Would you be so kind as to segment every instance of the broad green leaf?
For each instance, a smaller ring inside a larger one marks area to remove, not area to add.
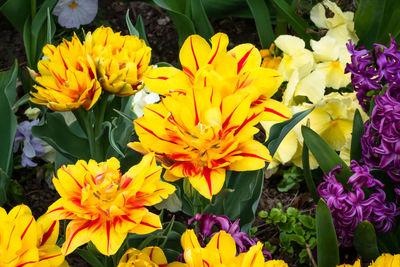
[[[268,48],[275,39],[272,26],[269,9],[265,1],[263,0],[247,0],[248,5],[251,11],[254,18],[258,34],[260,40],[261,46],[264,49]]]
[[[73,133],[69,127],[65,122],[64,117],[59,113],[46,113],[39,124],[39,125],[32,127],[32,134],[37,137],[45,141],[65,157],[72,160],[77,159],[90,160],[90,151],[87,139],[79,137]]]
[[[380,255],[377,244],[377,240],[374,226],[368,221],[363,221],[356,226],[354,237],[353,244],[359,254],[363,259],[363,261],[367,262],[371,262],[377,258]]]
[[[25,22],[23,29],[23,38],[28,67],[33,67],[32,65],[34,62],[34,57],[36,53],[36,40],[33,40],[33,38],[31,34],[31,21],[29,17],[28,17]]]
[[[0,118],[1,122],[0,127],[0,167],[7,175],[11,175],[12,168],[13,148],[14,140],[17,127],[17,120],[12,108],[15,102],[16,88],[16,84],[18,69],[18,65],[15,61],[13,68],[8,72],[4,72],[0,73]]]
[[[76,251],[84,260],[92,266],[95,267],[100,267],[105,266],[96,256],[96,255],[87,250],[78,248]]]
[[[204,8],[209,16],[215,18],[219,18],[231,16],[235,17],[252,18],[251,13],[246,3],[246,0],[217,0],[219,1],[213,0],[202,0]]]
[[[303,172],[305,181],[308,189],[315,203],[317,203],[319,199],[319,196],[317,192],[316,186],[313,179],[309,164],[309,151],[307,146],[305,142],[304,141],[303,146],[302,156]]]
[[[303,39],[306,44],[309,44],[310,39],[312,39],[311,35],[307,33],[307,29],[311,29],[310,25],[299,15],[295,12],[294,8],[289,5],[286,0],[271,0],[279,12],[285,17],[287,21],[292,27],[297,34]]]
[[[361,159],[362,153],[361,142],[360,140],[364,133],[364,127],[361,115],[358,109],[357,109],[354,115],[353,124],[350,155],[351,160],[355,160],[358,161]]]
[[[335,167],[339,165],[343,165],[340,173],[335,175],[338,181],[348,188],[347,182],[348,178],[353,174],[347,165],[331,147],[316,133],[311,129],[303,125],[301,130],[305,143],[312,153],[317,161],[323,172],[327,174]]]
[[[45,25],[46,25],[45,22],[47,18],[48,10],[53,8],[57,1],[58,0],[47,0],[43,2],[43,3],[33,19],[31,27],[33,36],[38,37],[40,31],[44,24]]]
[[[267,146],[272,158],[275,153],[283,139],[294,126],[295,126],[310,113],[314,109],[310,109],[294,114],[291,119],[280,123],[274,124],[271,128],[268,137],[268,139],[265,144]]]
[[[125,20],[126,18],[126,22],[129,32],[130,35],[139,37],[139,33],[137,29],[134,26],[130,18],[129,13],[129,8],[126,13]]]
[[[195,27],[197,33],[207,40],[208,40],[214,35],[214,31],[205,11],[201,0],[190,0],[191,2],[191,17]]]
[[[7,190],[9,182],[9,178],[7,174],[4,170],[0,168],[0,206],[3,206],[7,200]]]
[[[14,27],[21,33],[23,32],[24,24],[27,18],[29,17],[30,13],[30,2],[26,0],[8,0],[1,6],[0,7],[0,13],[9,20]]]
[[[324,200],[320,199],[318,202],[316,213],[316,224],[317,246],[317,256],[318,266],[331,267],[336,267],[339,263],[339,251],[337,239],[335,229],[333,224],[332,217],[330,210]]]
[[[384,10],[382,0],[360,0],[356,11],[354,20],[355,26],[355,30],[360,40],[358,45],[363,45],[367,47],[367,48],[371,48],[373,43],[377,40],[378,32],[384,14]]]

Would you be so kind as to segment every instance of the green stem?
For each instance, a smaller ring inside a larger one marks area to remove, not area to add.
[[[106,91],[105,90],[97,106],[96,113],[95,129],[94,130],[95,136],[96,138],[99,136],[101,129],[102,124],[104,120],[105,111],[106,111],[108,103],[108,100],[111,94],[110,94]]]
[[[86,134],[88,139],[91,158],[97,161],[100,161],[101,159],[98,154],[97,152],[97,148],[95,139],[94,130],[90,121],[90,113],[87,111],[80,108],[78,109],[73,110],[73,112],[79,124]]]

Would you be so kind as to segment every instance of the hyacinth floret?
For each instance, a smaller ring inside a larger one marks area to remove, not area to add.
[[[372,112],[371,117],[364,125],[364,134],[361,139],[361,144],[363,153],[361,161],[365,163],[370,168],[374,168],[381,169],[387,172],[390,177],[396,182],[400,182],[400,86],[394,84],[389,86],[384,95],[375,97],[375,106]]]
[[[198,227],[197,237],[201,246],[204,247],[206,246],[208,240],[213,237],[216,233],[220,231],[224,231],[232,236],[238,248],[238,253],[246,252],[253,246],[257,245],[258,239],[256,238],[250,238],[247,233],[240,231],[239,219],[232,223],[230,219],[226,215],[217,216],[213,214],[197,214],[187,222],[190,226],[196,222],[199,222]],[[273,258],[268,251],[264,250],[263,253],[269,260]],[[217,231],[213,231],[213,226],[216,226]]]
[[[371,91],[376,90],[381,90],[385,85],[398,84],[400,81],[400,53],[399,48],[395,40],[392,38],[389,47],[379,44],[374,44],[374,48],[370,51],[362,47],[356,48],[354,44],[350,43],[347,44],[347,48],[351,55],[351,64],[347,64],[345,71],[351,73],[351,83],[357,93],[357,97],[364,110],[368,109],[367,103],[372,99],[372,95]]]
[[[337,181],[335,175],[340,173],[342,166],[335,166],[329,173],[324,175],[324,181],[317,188],[319,194],[327,203],[331,211],[335,227],[339,242],[344,246],[348,247],[352,246],[355,228],[361,222],[366,220],[374,224],[375,228],[380,232],[386,232],[392,229],[395,222],[395,218],[399,213],[395,203],[386,201],[386,193],[382,190],[384,185],[370,174],[368,166],[360,166],[354,159],[350,167],[354,173],[349,179],[347,183],[351,185],[351,189],[346,189],[342,184]],[[367,198],[362,188],[374,189],[374,192]]]

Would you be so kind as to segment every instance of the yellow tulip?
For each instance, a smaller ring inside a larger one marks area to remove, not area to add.
[[[182,267],[187,265],[179,262],[174,262],[170,264],[167,263],[167,259],[165,256],[163,251],[158,247],[147,247],[141,250],[138,250],[134,248],[131,248],[125,252],[125,254],[121,258],[118,267],[138,266],[159,267]]]
[[[187,266],[192,267],[204,266],[215,267],[221,267],[225,266],[236,267],[289,267],[283,260],[271,260],[266,262],[262,250],[263,244],[260,242],[250,248],[248,252],[242,253],[236,256],[236,245],[234,240],[230,234],[223,231],[216,233],[205,247],[201,247],[193,230],[188,230],[181,236],[181,244],[184,251],[184,259]]]
[[[188,37],[182,46],[179,54],[182,70],[172,67],[163,67],[151,69],[145,76],[144,80],[147,87],[152,91],[162,95],[170,95],[183,94],[195,87],[197,91],[203,88],[212,87],[214,91],[219,93],[222,98],[227,97],[235,93],[245,92],[247,97],[252,103],[251,107],[254,112],[262,111],[263,120],[270,121],[282,121],[291,117],[291,113],[287,107],[278,101],[271,99],[283,81],[283,77],[278,71],[261,67],[262,58],[258,49],[251,44],[241,44],[228,51],[227,48],[229,42],[228,35],[221,33],[217,33],[211,39],[211,47],[205,39],[197,35],[192,35]]]
[[[168,181],[174,181],[187,176],[191,184],[200,194],[209,199],[220,191],[225,181],[226,170],[243,171],[259,169],[265,167],[265,161],[272,160],[266,147],[253,139],[253,135],[259,131],[254,127],[260,120],[260,113],[250,113],[250,102],[246,95],[236,94],[224,98],[210,87],[193,89],[180,97],[165,97],[160,104],[145,105],[143,116],[134,121],[135,129],[140,141],[128,144],[129,147],[142,153],[155,152],[157,157],[166,169],[164,178]]]
[[[175,188],[170,184],[160,181],[161,167],[157,166],[153,154],[147,154],[139,164],[132,167],[122,176],[119,170],[120,164],[116,158],[111,158],[106,162],[96,163],[93,159],[88,162],[81,160],[74,165],[64,166],[57,171],[57,178],[53,177],[53,182],[61,198],[51,205],[46,214],[56,220],[65,219],[71,220],[66,228],[66,240],[62,247],[62,252],[66,255],[71,253],[79,246],[91,241],[102,254],[107,255],[115,254],[123,242],[128,233],[146,234],[162,228],[159,216],[148,211],[145,206],[150,206],[160,202],[174,192]]]
[[[370,267],[400,267],[400,254],[393,255],[386,253],[385,253],[380,256],[373,262],[368,266]]]
[[[37,222],[32,215],[31,210],[26,205],[20,205],[15,207],[7,214],[5,210],[0,207],[0,222],[2,226],[0,233],[0,266],[14,267],[17,266],[45,266],[56,267],[64,264],[68,265],[64,260],[64,255],[62,255],[60,248],[56,244],[58,236],[59,224],[55,221],[51,220],[45,216],[40,217]]]
[[[353,265],[351,264],[345,264],[339,265],[336,267],[361,267],[360,259],[356,260]]]
[[[269,49],[264,49],[260,50],[260,54],[263,60],[261,66],[262,67],[266,68],[277,69],[282,59],[282,57],[280,56],[275,56],[274,49],[275,51],[275,45],[276,44],[272,43]]]
[[[134,94],[143,87],[142,78],[149,65],[151,54],[151,48],[146,45],[144,40],[140,39],[136,36],[121,36],[120,33],[114,33],[110,27],[103,27],[98,28],[92,33],[87,33],[85,41],[85,46],[96,63],[99,79],[103,89],[118,96],[129,96]]]
[[[68,111],[82,107],[88,110],[96,103],[101,93],[101,88],[97,78],[95,63],[89,55],[84,47],[75,34],[71,41],[64,40],[61,44],[56,47],[49,44],[43,48],[44,59],[40,60],[37,67],[39,72],[36,76],[35,81],[38,85],[33,85],[37,92],[31,92],[32,97],[29,99],[34,103],[44,105],[55,111]]]

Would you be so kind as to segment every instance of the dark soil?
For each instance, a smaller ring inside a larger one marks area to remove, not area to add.
[[[177,66],[179,50],[177,41],[178,36],[174,26],[164,10],[139,2],[122,3],[115,1],[109,1],[101,0],[99,4],[99,19],[108,21],[114,31],[120,31],[124,34],[128,34],[125,19],[125,15],[128,7],[131,11],[131,18],[134,24],[137,16],[141,15],[145,25],[148,40],[152,49],[152,62],[167,62]],[[31,207],[33,214],[37,218],[46,211],[48,206],[58,199],[58,193],[49,187],[43,170],[39,168],[24,168],[13,172],[13,179],[20,180],[24,177],[22,185],[25,191],[25,204]],[[276,185],[281,179],[277,176],[265,180],[264,191],[259,206],[259,210],[270,210],[280,201],[284,208],[293,206],[308,214],[313,212],[313,207],[310,196],[302,191],[293,191],[286,193],[277,192]],[[0,62],[0,71],[9,69],[13,63],[13,57],[17,57],[21,65],[25,64],[23,41],[20,34],[0,15]],[[260,48],[257,32],[253,20],[233,18],[226,18],[211,21],[216,32],[226,32],[230,39],[230,48],[241,43],[252,43]],[[262,226],[257,236],[262,241],[269,241],[273,244],[279,244],[279,234],[274,226]],[[67,258],[71,266],[89,266],[78,256],[74,254]],[[290,263],[294,263],[296,259],[291,259],[290,256],[281,253],[273,256],[277,259],[281,258]],[[259,218],[254,224],[258,225],[265,224]]]

